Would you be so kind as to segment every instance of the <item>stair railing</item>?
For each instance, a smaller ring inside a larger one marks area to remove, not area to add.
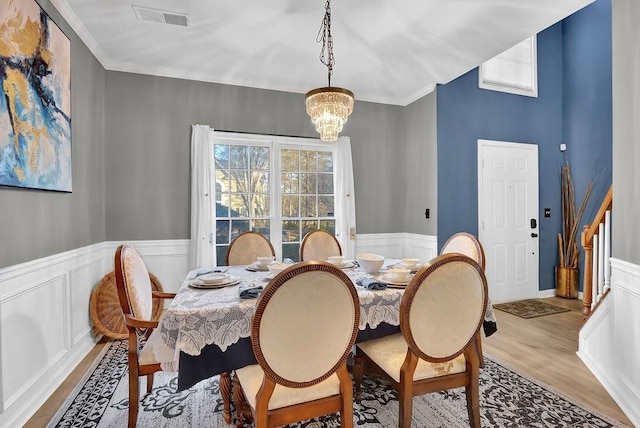
[[[584,249],[585,255],[585,259],[583,280],[583,318],[586,319],[600,300],[608,290],[610,286],[610,264],[611,242],[611,221],[612,199],[612,187],[610,187],[593,221],[590,225],[585,225],[581,237],[581,243]]]

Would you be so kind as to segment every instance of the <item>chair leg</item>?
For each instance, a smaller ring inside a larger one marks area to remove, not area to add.
[[[479,373],[475,372],[477,373],[472,373],[470,383],[465,388],[465,393],[466,397],[468,414],[471,428],[480,428],[480,417],[479,394]]]
[[[341,384],[342,407],[340,412],[341,422],[341,428],[353,428],[353,386],[347,370],[346,365],[345,365],[338,370],[338,374]],[[347,387],[342,388],[343,384]]]
[[[128,428],[136,428],[138,410],[139,402],[139,379],[138,372],[136,364],[129,362],[129,407]]]
[[[412,407],[413,393],[411,385],[402,385],[399,392],[399,428],[410,428],[412,419]]]
[[[151,393],[153,386],[154,378],[154,374],[152,373],[148,375],[147,374],[146,385],[146,390],[147,394]]]
[[[476,344],[476,349],[478,356],[479,360],[479,364],[481,368],[484,368],[484,360],[482,350],[482,335],[480,331],[479,331],[477,335]]]
[[[364,372],[364,358],[360,355],[356,354],[354,357],[354,361],[352,371],[354,380],[355,390],[355,401],[360,404],[361,396],[361,383],[363,378]]]

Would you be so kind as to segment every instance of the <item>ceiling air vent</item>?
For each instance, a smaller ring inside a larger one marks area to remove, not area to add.
[[[189,25],[188,14],[179,13],[145,7],[135,5],[131,5],[139,21],[147,21],[151,22],[176,25],[185,27]]]

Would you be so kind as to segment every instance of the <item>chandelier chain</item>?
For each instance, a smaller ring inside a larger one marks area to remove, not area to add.
[[[325,13],[316,40],[318,43],[322,42],[322,46],[319,58],[322,64],[326,65],[328,72],[328,86],[331,86],[331,77],[333,73],[333,68],[335,61],[333,51],[333,40],[331,30],[331,13],[330,0],[327,0],[325,6]]]

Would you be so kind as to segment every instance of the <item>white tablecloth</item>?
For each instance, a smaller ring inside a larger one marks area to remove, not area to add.
[[[196,271],[189,272],[175,298],[159,322],[159,326],[149,340],[146,346],[151,346],[156,357],[165,371],[178,371],[179,352],[197,356],[206,345],[216,344],[223,352],[230,346],[242,338],[250,337],[252,315],[257,299],[239,299],[239,286],[267,285],[267,272],[251,272],[242,267],[229,267],[227,273],[242,278],[242,284],[216,289],[195,289],[188,284],[196,275]],[[360,329],[375,328],[382,322],[397,326],[400,322],[399,317],[400,302],[404,289],[388,288],[384,290],[371,291],[356,285],[361,306]],[[358,279],[372,276],[365,274],[359,267],[344,270],[355,284]],[[495,322],[493,310],[489,305],[485,319]],[[393,260],[386,260],[385,266],[397,263]]]

